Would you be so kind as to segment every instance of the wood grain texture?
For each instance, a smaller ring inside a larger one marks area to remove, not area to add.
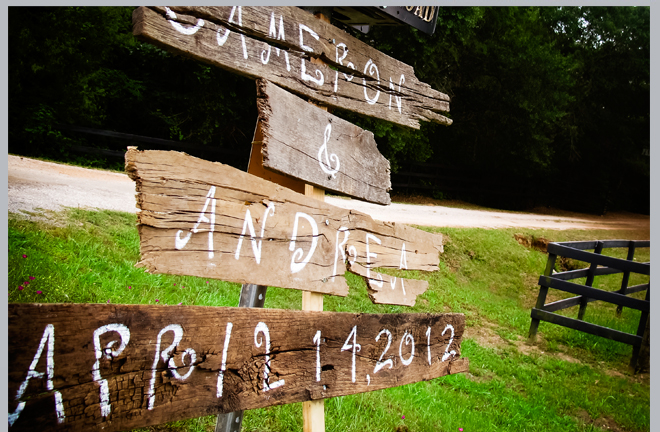
[[[399,224],[374,221],[370,216],[357,212],[338,208],[228,166],[199,159],[178,152],[129,150],[126,154],[126,171],[136,183],[141,256],[140,265],[155,273],[184,274],[237,282],[297,289],[341,296],[347,295],[348,289],[344,276],[347,262],[355,262],[372,267],[434,271],[438,269],[439,254],[442,250],[442,236]]]
[[[265,78],[296,94],[313,99],[325,105],[352,111],[386,120],[406,127],[419,128],[420,121],[429,121],[449,125],[452,121],[442,114],[449,111],[449,97],[417,79],[412,67],[382,53],[335,27],[296,7],[265,6],[247,7],[213,7],[174,6],[168,7],[137,8],[133,15],[133,34],[138,38],[173,52],[253,78]],[[313,57],[321,60],[328,65],[311,64]]]
[[[373,134],[308,103],[268,81],[260,79],[257,83],[257,103],[262,134],[262,151],[264,167],[302,180],[323,189],[341,193],[356,198],[379,204],[388,205],[391,201],[388,192],[391,188],[389,162],[378,150]]]
[[[261,178],[286,187],[299,193],[305,194],[305,182],[299,179],[288,176],[278,172],[266,169],[263,165],[262,146],[263,135],[261,129],[261,123],[257,120],[248,166],[247,172]]]
[[[463,314],[363,314],[277,310],[272,309],[183,306],[81,304],[9,304],[8,309],[8,410],[13,431],[56,430],[79,431],[99,430],[110,431],[126,430],[187,418],[371,391],[468,371],[468,361],[460,355],[465,319]],[[378,369],[378,362],[384,350],[382,361],[392,361]]]

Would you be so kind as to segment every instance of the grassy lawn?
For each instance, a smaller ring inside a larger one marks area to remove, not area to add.
[[[350,293],[346,298],[325,296],[324,310],[375,313],[416,312],[458,312],[466,315],[466,329],[461,355],[470,359],[470,372],[375,392],[329,399],[325,403],[327,431],[493,431],[650,431],[650,375],[630,375],[628,365],[632,350],[630,346],[541,322],[536,346],[526,344],[531,309],[538,293],[538,276],[544,271],[547,255],[519,244],[513,236],[518,233],[555,241],[609,239],[649,239],[649,231],[565,231],[514,229],[488,230],[484,229],[422,228],[445,235],[445,251],[440,257],[440,270],[432,273],[409,271],[404,276],[429,280],[429,290],[418,298],[417,305],[412,308],[371,304],[362,278],[347,274]],[[216,280],[184,276],[153,275],[133,266],[139,259],[139,241],[134,214],[73,209],[48,215],[48,220],[28,220],[10,213],[8,223],[8,302],[56,302],[178,305],[238,306],[240,285]],[[302,431],[302,408],[300,403],[245,412],[244,431]],[[584,320],[634,334],[640,314],[627,308],[618,319],[615,314],[616,306],[593,301],[589,306]],[[301,309],[301,291],[269,287],[266,303],[267,308]],[[172,423],[142,430],[213,431],[215,416]],[[615,291],[621,281],[621,275],[597,277],[594,286]],[[639,249],[635,260],[650,261],[649,249]],[[549,301],[569,296],[551,290]],[[577,307],[562,311],[566,316],[577,317]],[[635,277],[630,285],[647,282],[649,277]],[[645,292],[634,294],[643,299]],[[615,255],[625,257],[624,251]]]

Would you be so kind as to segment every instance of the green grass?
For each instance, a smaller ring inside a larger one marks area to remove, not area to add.
[[[374,392],[329,399],[325,401],[326,431],[457,431],[459,427],[466,431],[599,431],[598,425],[609,422],[625,432],[650,430],[650,390],[648,376],[630,376],[627,367],[631,353],[631,346],[541,322],[537,346],[525,345],[530,322],[530,311],[538,293],[537,277],[543,272],[548,255],[522,246],[513,238],[516,233],[546,238],[551,241],[648,238],[648,232],[453,229],[422,229],[444,233],[445,246],[438,272],[402,272],[406,277],[428,279],[429,287],[413,308],[371,304],[362,278],[347,274],[350,292],[347,297],[324,296],[324,310],[373,313],[419,312],[458,312],[466,315],[466,332],[461,355],[470,359],[470,372]],[[120,212],[72,210],[51,214],[49,221],[26,220],[10,214],[8,225],[9,253],[8,302],[71,302],[144,304],[185,305],[238,306],[240,285],[216,280],[184,276],[149,274],[134,266],[139,259],[139,241],[134,215]],[[244,431],[302,431],[301,403],[246,411],[243,424]],[[615,306],[595,301],[588,306],[585,320],[634,334],[640,314],[625,308],[621,317],[615,317]],[[301,291],[269,287],[266,303],[267,308],[301,309]],[[213,431],[214,416],[177,422],[141,430]],[[618,289],[622,276],[597,277],[594,286],[610,290]],[[650,250],[638,250],[637,261],[649,261]],[[551,289],[552,300],[569,296]],[[568,316],[577,316],[577,307],[562,312]],[[636,276],[632,283],[644,283],[649,277]],[[625,252],[606,252],[623,257]],[[644,292],[634,295],[643,299]]]

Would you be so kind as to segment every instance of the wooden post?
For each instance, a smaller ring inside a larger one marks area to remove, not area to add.
[[[303,432],[325,432],[324,399],[319,400],[309,401],[302,403],[303,409]],[[323,311],[323,294],[309,291],[302,291],[302,310],[307,311]],[[324,190],[305,183],[305,195],[324,201]]]
[[[620,290],[618,292],[625,295],[626,293],[629,281],[630,271],[624,271]],[[635,252],[635,243],[631,240],[629,245],[627,257],[626,259],[629,261],[633,261]],[[616,315],[617,317],[621,317],[623,306],[619,305],[617,306]]]
[[[318,400],[303,402],[303,432],[325,432],[324,399]],[[307,291],[303,291],[302,296],[302,310],[313,311],[323,311],[323,294]],[[324,202],[325,190],[305,183],[305,195],[319,200]],[[315,12],[313,16],[330,24],[330,17],[320,12]],[[326,64],[321,60],[313,58],[309,62],[321,65]],[[323,110],[328,111],[327,107],[317,105]]]
[[[640,348],[637,354],[637,357],[635,363],[631,362],[631,368],[634,368],[634,373],[650,372],[650,321],[647,316],[645,330],[643,333],[643,337]],[[635,348],[633,348],[633,358],[635,355]]]
[[[593,262],[590,266],[589,271],[586,282],[585,281],[585,286],[591,287],[593,284],[595,276],[595,272],[598,265]],[[578,314],[578,320],[583,320],[586,312],[586,308],[588,303],[588,299],[583,296],[580,300],[580,306]],[[603,246],[603,242],[598,241],[594,251],[597,255],[602,253]]]
[[[532,318],[532,321],[530,327],[528,339],[528,343],[534,343],[536,339],[536,336],[540,319],[536,318]],[[548,291],[548,287],[544,286],[541,286],[539,292],[536,305],[536,309],[542,309],[544,306]],[[558,255],[553,254],[549,254],[544,275],[547,276],[552,276],[553,271],[557,256]]]
[[[641,349],[644,344],[646,344],[645,351],[645,355],[648,356],[650,352],[649,326],[649,311],[642,311],[637,331],[637,336],[643,336],[643,339],[639,345],[633,345],[633,351],[631,360],[629,366],[632,373],[636,371]],[[650,286],[646,292],[645,300],[650,301]],[[643,361],[648,362],[646,358]]]

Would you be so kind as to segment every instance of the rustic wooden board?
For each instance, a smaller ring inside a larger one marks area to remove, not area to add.
[[[419,128],[419,121],[431,121],[447,125],[453,122],[442,114],[449,111],[449,97],[417,79],[412,67],[390,57],[331,25],[296,7],[265,6],[173,7],[140,7],[133,12],[133,34],[141,39],[180,55],[187,56],[253,78],[265,78],[299,95],[313,99],[323,104],[383,119],[406,127]],[[311,58],[320,59],[328,65],[311,64]]]
[[[323,189],[337,192],[366,201],[387,205],[391,202],[388,192],[391,188],[389,162],[378,150],[373,134],[308,103],[268,81],[260,79],[257,82],[257,102],[262,135],[262,151],[264,167],[302,180]]]
[[[460,356],[465,319],[463,314],[364,314],[191,306],[76,304],[9,304],[8,309],[8,372],[8,412],[12,431],[58,430],[81,431],[95,430],[118,431],[199,416],[319,399],[382,389],[467,371],[468,360]]]
[[[141,241],[141,266],[154,273],[185,274],[237,282],[297,289],[343,296],[347,295],[348,289],[344,276],[347,261],[371,267],[433,271],[438,270],[439,254],[442,250],[442,236],[398,224],[375,221],[366,214],[338,208],[223,164],[205,161],[179,152],[161,151],[139,151],[133,148],[126,153],[126,171],[136,182],[139,230]]]
[[[353,273],[362,276],[366,283],[369,296],[373,303],[380,304],[390,304],[410,306],[415,306],[417,296],[424,293],[428,288],[428,281],[409,279],[389,275],[385,275],[369,270],[371,269],[357,263],[353,263],[348,265],[348,270]]]

